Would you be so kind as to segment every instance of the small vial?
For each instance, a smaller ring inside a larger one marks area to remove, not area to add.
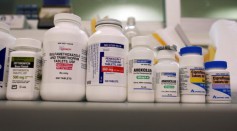
[[[210,62],[206,62],[205,64],[206,74],[206,78],[207,94],[206,99],[208,103],[231,103],[231,96],[230,79],[230,75],[228,71],[226,70],[227,68],[227,62],[225,61],[212,61]]]
[[[175,60],[175,52],[177,51],[177,47],[175,45],[171,46],[167,45],[169,46],[161,46],[157,48],[158,52],[157,56],[158,62],[159,63],[155,65],[156,75],[156,84],[155,101],[158,102],[180,102],[179,82],[179,65]]]
[[[186,103],[205,103],[206,88],[205,87],[205,76],[204,63],[204,59],[202,53],[202,48],[197,46],[191,46],[187,47],[181,48],[180,53],[181,57],[180,58],[180,78],[181,98],[181,102]]]
[[[14,51],[10,53],[9,74],[7,90],[7,99],[10,100],[36,100],[39,98],[39,94],[41,78],[41,57],[40,53],[41,49],[41,42],[37,40],[29,38],[20,38],[16,40],[16,42],[14,48],[17,51]]]
[[[153,84],[154,78],[154,65],[153,67],[154,61],[153,63],[154,57],[154,53],[149,47],[150,42],[147,36],[138,36],[133,38],[132,39],[132,50],[129,52],[128,57],[129,66],[128,77],[128,102],[154,102],[154,88]]]

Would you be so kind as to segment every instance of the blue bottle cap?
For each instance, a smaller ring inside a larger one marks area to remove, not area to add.
[[[181,56],[185,54],[193,54],[194,53],[195,54],[202,55],[202,48],[198,46],[187,46],[189,47],[184,47],[180,49],[180,54]]]
[[[227,62],[225,61],[209,61],[211,62],[206,62],[205,65],[205,69],[218,68],[222,68],[226,69],[227,67]]]

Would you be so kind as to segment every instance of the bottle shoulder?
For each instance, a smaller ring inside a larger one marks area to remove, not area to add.
[[[37,56],[40,54],[38,52],[32,51],[25,51],[17,50],[19,51],[15,51],[11,52],[11,56],[25,56],[23,57],[32,56]]]
[[[225,69],[212,68],[214,69],[209,69],[205,70],[205,72],[210,73],[229,73],[229,71]]]
[[[0,38],[1,44],[7,44],[5,45],[10,44],[14,44],[14,43],[16,39],[16,38],[9,34],[2,32],[0,32]]]
[[[136,47],[138,48],[134,48],[130,50],[128,55],[131,56],[135,55],[136,56],[142,56],[146,57],[147,55],[155,57],[155,54],[154,53],[150,48],[146,47]]]
[[[128,40],[124,34],[120,31],[114,30],[105,30],[107,31],[103,30],[102,31],[100,30],[97,31],[93,34],[91,35],[89,39],[88,44],[91,44],[99,42],[113,42],[117,43],[128,44]]]
[[[175,67],[179,68],[179,64],[175,61],[167,61],[163,62],[159,62],[154,66],[158,67],[160,66],[167,67]]]

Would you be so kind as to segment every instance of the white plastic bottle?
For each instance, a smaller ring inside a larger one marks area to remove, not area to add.
[[[15,40],[15,38],[9,34],[10,32],[10,28],[7,24],[0,22],[0,99],[5,99],[6,97],[7,83],[8,75],[8,71],[9,55],[12,50],[11,48],[14,44]]]
[[[180,102],[179,75],[179,65],[175,60],[175,52],[177,51],[177,47],[175,45],[171,46],[167,45],[168,46],[161,46],[157,48],[158,52],[157,56],[158,62],[155,66],[156,72],[156,84],[155,101],[158,102],[173,102],[175,103]]]
[[[85,96],[86,58],[87,43],[88,39],[86,35],[79,27],[81,23],[81,18],[73,14],[65,13],[55,14],[54,21],[55,27],[47,31],[44,36],[43,47],[43,74],[42,87],[40,92],[43,100],[56,101],[77,101],[84,100]]]
[[[231,103],[231,94],[230,79],[230,75],[229,71],[225,70],[227,69],[227,62],[225,61],[211,61],[205,63],[206,74],[206,78],[207,94],[206,99],[208,103]]]
[[[127,65],[128,43],[128,39],[123,35],[122,30],[122,26],[120,21],[113,19],[105,19],[97,22],[96,29],[97,30],[89,39],[88,45],[87,68],[87,81],[86,96],[88,101],[112,102],[122,102],[126,100],[127,92],[126,83],[127,85]]]
[[[185,47],[181,48],[180,53],[181,56],[180,61],[180,78],[181,98],[181,102],[186,103],[205,103],[206,88],[205,87],[205,76],[204,63],[204,59],[202,53],[202,48],[197,46],[188,46],[190,47]]]
[[[128,62],[129,66],[128,67],[128,102],[154,102],[154,64],[154,53],[149,47],[150,42],[147,36],[138,36],[133,38],[132,39],[132,50],[129,52],[128,57]]]
[[[14,51],[10,53],[9,74],[7,92],[7,99],[10,100],[36,100],[39,98],[39,94],[41,78],[41,62],[42,64],[41,57],[41,53],[40,55],[41,47],[42,45],[40,41],[34,39],[28,38],[18,38],[20,39],[16,39],[16,42],[14,48],[17,51]]]

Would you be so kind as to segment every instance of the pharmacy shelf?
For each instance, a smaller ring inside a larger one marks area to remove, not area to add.
[[[26,101],[0,101],[0,131],[22,131],[20,130],[29,131],[61,131],[82,130],[80,131],[94,130],[101,131],[99,130],[122,131],[134,131],[132,130],[141,131],[139,130],[151,131],[155,130],[166,131],[170,130],[175,131],[225,131],[237,131],[237,93],[234,93],[232,104],[172,104],[150,103],[103,103],[81,102],[48,102],[40,101],[36,102]]]

